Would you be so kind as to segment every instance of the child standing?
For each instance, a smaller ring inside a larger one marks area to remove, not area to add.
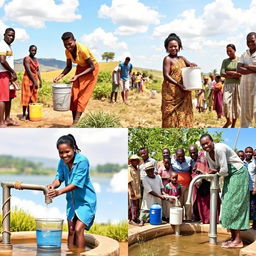
[[[178,174],[176,172],[172,171],[169,179],[169,183],[167,184],[166,185],[164,191],[166,195],[174,197],[172,198],[168,198],[168,200],[164,202],[163,210],[165,218],[169,218],[170,212],[170,208],[173,207],[180,207],[181,203],[180,205],[179,197],[181,196],[181,185],[177,183],[178,178]]]
[[[89,230],[93,223],[96,209],[96,194],[90,180],[89,171],[89,164],[88,159],[79,153],[80,151],[72,134],[68,134],[59,138],[57,142],[57,148],[59,153],[60,159],[55,180],[47,186],[50,191],[48,193],[49,197],[53,198],[62,194],[66,193],[67,207],[68,233],[68,246],[71,247],[76,246],[80,249],[85,249],[85,244],[84,229]],[[56,190],[64,180],[66,187]]]
[[[39,63],[36,57],[35,56],[37,52],[37,48],[34,44],[29,47],[29,56],[28,56],[23,59],[23,63],[25,70],[23,77],[22,83],[21,100],[21,104],[23,108],[23,114],[21,118],[21,120],[25,120],[29,118],[29,104],[32,103],[36,103],[38,100],[38,88],[42,88],[42,83],[39,68]],[[27,114],[26,116],[26,112],[27,110]]]
[[[213,88],[213,92],[214,110],[215,110],[217,114],[217,118],[220,119],[223,112],[222,108],[223,102],[223,85],[221,81],[221,76],[219,75],[217,75],[215,79],[216,83]]]
[[[138,168],[140,161],[139,157],[136,155],[132,155],[129,160],[128,173],[128,204],[129,208],[128,212],[129,224],[136,225],[140,225],[139,223],[140,221],[138,220],[139,214],[139,205],[141,197],[141,190],[140,185],[141,187],[140,180],[140,172]]]
[[[171,165],[171,159],[169,158],[165,158],[163,161],[163,166],[162,166],[158,169],[158,173],[162,179],[162,182],[164,187],[169,183],[169,179],[171,176],[172,170],[173,172]]]
[[[110,103],[112,103],[113,101],[113,97],[114,95],[114,103],[117,103],[118,89],[119,89],[118,82],[118,66],[116,66],[113,71],[112,74],[112,90],[110,99]]]

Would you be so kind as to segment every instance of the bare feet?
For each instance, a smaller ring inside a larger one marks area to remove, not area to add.
[[[136,223],[135,221],[131,220],[130,219],[129,224],[137,226],[143,226],[144,224],[142,220],[140,223]]]

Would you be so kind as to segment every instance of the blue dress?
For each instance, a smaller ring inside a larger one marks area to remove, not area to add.
[[[70,171],[68,166],[62,159],[59,161],[57,173],[56,178],[62,182],[65,181],[65,186],[72,184],[78,187],[72,191],[66,193],[67,207],[67,219],[71,221],[74,217],[76,215],[80,221],[82,221],[86,226],[85,230],[89,230],[93,223],[95,215],[96,207],[96,194],[90,179],[89,172],[89,163],[87,158],[79,153],[75,153],[75,155],[72,169]]]

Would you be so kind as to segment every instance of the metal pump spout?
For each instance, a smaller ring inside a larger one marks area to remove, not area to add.
[[[30,190],[36,190],[43,191],[45,198],[45,203],[48,204],[52,203],[52,199],[47,196],[48,191],[47,187],[43,185],[31,184],[27,184],[19,182],[3,182],[1,184],[3,191],[3,195],[2,216],[2,230],[3,228],[2,235],[2,244],[0,244],[0,248],[8,250],[12,249],[12,246],[10,242],[10,234],[11,236],[10,229],[10,209],[11,209],[10,205],[11,193],[10,193],[12,188],[18,189],[21,190],[25,189]]]
[[[202,175],[195,176],[190,183],[189,188],[188,196],[186,204],[192,204],[192,194],[193,188],[196,182],[200,179],[204,179],[209,180],[211,181],[210,190],[210,230],[208,235],[209,237],[209,243],[212,244],[217,244],[217,204],[219,188],[219,175],[217,174],[202,174]]]

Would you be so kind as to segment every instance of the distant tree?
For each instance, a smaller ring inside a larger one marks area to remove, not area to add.
[[[113,60],[115,56],[115,53],[113,52],[104,52],[102,55],[102,60],[106,60],[107,63],[109,60]]]

